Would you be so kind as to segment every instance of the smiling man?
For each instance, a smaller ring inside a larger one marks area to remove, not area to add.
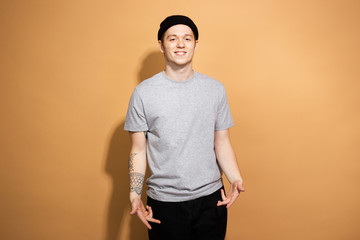
[[[166,65],[164,70],[139,84],[134,90],[130,100],[124,129],[129,131],[132,144],[129,160],[130,200],[132,207],[131,214],[136,214],[149,230],[149,239],[184,240],[204,239],[209,240],[220,240],[225,238],[227,219],[227,210],[244,190],[243,183],[229,136],[229,128],[234,125],[230,112],[226,93],[223,84],[216,80],[193,70],[192,61],[198,42],[199,35],[197,27],[190,18],[180,15],[168,16],[161,24],[158,33],[158,39],[160,50],[164,55]],[[147,180],[147,207],[142,202],[141,197],[147,161],[151,172],[150,176]],[[223,171],[231,185],[226,197],[221,176]]]

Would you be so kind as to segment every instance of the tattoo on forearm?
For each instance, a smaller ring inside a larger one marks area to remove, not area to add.
[[[130,153],[130,155],[128,161],[128,167],[129,173],[133,171],[134,171],[134,164],[133,160],[134,162],[134,156],[138,153]]]
[[[143,183],[144,181],[144,174],[139,173],[135,172],[129,174],[130,182],[130,192],[135,192],[139,195],[141,195]]]

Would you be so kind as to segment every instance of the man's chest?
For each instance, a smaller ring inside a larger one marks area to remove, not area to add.
[[[152,92],[143,98],[143,103],[145,115],[149,125],[156,124],[172,124],[197,120],[196,121],[215,119],[218,107],[218,97],[212,92],[197,88],[171,88],[169,89],[153,89]]]

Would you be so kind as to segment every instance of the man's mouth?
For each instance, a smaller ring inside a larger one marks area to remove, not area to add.
[[[175,54],[181,56],[186,54],[186,51],[175,51]]]

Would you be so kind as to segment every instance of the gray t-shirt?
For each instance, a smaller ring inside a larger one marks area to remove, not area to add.
[[[227,129],[234,125],[230,112],[226,93],[223,84],[212,78],[194,71],[193,77],[185,81],[175,81],[168,78],[165,73],[161,72],[142,82],[135,89],[131,97],[126,118],[124,129],[128,131],[145,131],[147,135],[147,157],[151,174],[147,181],[148,188],[147,193],[149,197],[160,201],[177,202],[190,200],[211,194],[222,186],[221,171],[218,165],[214,149],[214,131]]]

